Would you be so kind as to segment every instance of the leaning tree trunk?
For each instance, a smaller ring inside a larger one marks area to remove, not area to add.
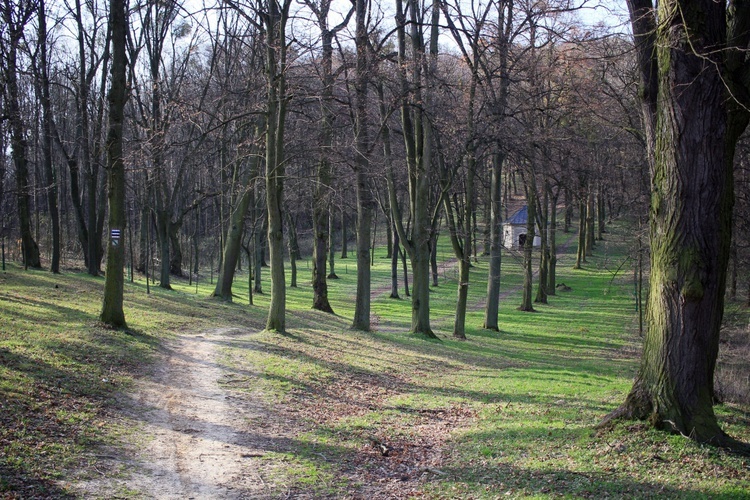
[[[654,426],[683,434],[701,442],[732,446],[738,443],[726,436],[717,423],[713,408],[714,376],[723,311],[727,264],[730,244],[733,197],[733,161],[736,142],[747,124],[747,112],[736,109],[725,89],[732,76],[718,71],[733,55],[726,50],[727,13],[724,2],[665,0],[660,2],[654,55],[658,62],[658,93],[650,218],[651,274],[647,314],[648,324],[640,369],[625,403],[608,418],[620,416],[649,420]],[[736,19],[747,47],[748,5],[741,4],[744,13]],[[631,17],[641,15],[631,1]]]
[[[100,320],[104,323],[114,327],[126,327],[123,309],[124,263],[124,231],[126,223],[125,198],[125,171],[123,157],[123,132],[124,110],[127,99],[126,66],[126,37],[127,23],[125,2],[118,0],[110,0],[110,26],[112,33],[112,81],[109,93],[109,128],[106,141],[108,182],[109,220],[110,237],[106,239],[108,243],[103,305]]]
[[[212,295],[228,302],[232,302],[233,298],[232,291],[233,280],[238,260],[240,256],[243,236],[244,222],[252,196],[251,195],[252,185],[245,184],[244,188],[245,190],[239,198],[235,206],[230,215],[229,227],[226,236],[221,263],[214,291]],[[249,260],[247,265],[251,265]]]

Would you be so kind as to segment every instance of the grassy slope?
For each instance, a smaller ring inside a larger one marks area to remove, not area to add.
[[[443,341],[430,341],[405,333],[410,319],[410,301],[389,299],[389,263],[378,249],[373,270],[373,316],[377,331],[366,334],[349,331],[356,276],[352,259],[337,261],[338,281],[330,282],[332,303],[338,315],[333,317],[309,310],[311,299],[306,263],[299,262],[301,288],[289,290],[288,337],[262,333],[228,343],[224,361],[236,365],[252,364],[264,372],[263,388],[280,416],[300,427],[296,453],[270,454],[266,458],[291,464],[281,481],[290,489],[337,497],[354,488],[400,495],[426,494],[432,497],[559,496],[743,496],[750,487],[748,464],[745,460],[628,422],[598,434],[591,427],[622,400],[630,385],[637,361],[638,341],[633,331],[634,309],[630,276],[613,274],[622,262],[623,249],[608,241],[600,244],[585,270],[572,271],[572,246],[561,256],[558,281],[572,287],[532,313],[519,313],[521,269],[517,258],[505,256],[500,334],[481,330],[486,261],[477,263],[472,276],[466,343],[450,338],[455,297],[455,274],[449,262],[442,267],[440,285],[431,293],[433,325]],[[185,329],[200,330],[209,324],[262,325],[268,296],[255,296],[256,307],[222,305],[206,299],[210,285],[199,285],[198,292],[181,282],[173,293],[158,291],[147,297],[142,283],[126,286],[126,312],[133,334],[102,330],[96,322],[102,281],[78,275],[54,276],[14,269],[0,276],[0,322],[0,357],[0,401],[3,411],[0,450],[0,492],[28,485],[60,494],[53,481],[74,464],[93,465],[92,445],[117,439],[117,413],[109,397],[114,390],[126,389],[132,377],[158,353],[159,338]],[[718,408],[729,433],[750,441],[747,412],[737,408]],[[236,281],[236,303],[246,300],[246,275]],[[232,382],[233,390],[253,389],[254,381]],[[382,456],[373,443],[387,445],[390,456]],[[452,255],[441,240],[441,261]]]

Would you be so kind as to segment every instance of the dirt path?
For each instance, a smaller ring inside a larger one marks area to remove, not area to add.
[[[140,380],[126,405],[132,409],[134,419],[139,427],[133,445],[128,447],[134,456],[124,457],[122,451],[111,457],[108,469],[123,471],[112,478],[106,477],[79,485],[85,497],[92,493],[99,496],[112,497],[134,493],[140,498],[178,499],[241,498],[263,498],[271,495],[271,486],[263,476],[272,465],[261,459],[266,451],[279,449],[286,440],[283,430],[275,426],[273,418],[257,396],[226,390],[220,382],[230,383],[235,377],[245,378],[255,376],[252,372],[234,370],[220,362],[219,348],[222,344],[248,334],[238,329],[223,328],[192,335],[182,335],[166,344],[167,354],[150,377]]]

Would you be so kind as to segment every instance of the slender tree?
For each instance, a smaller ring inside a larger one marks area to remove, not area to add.
[[[266,325],[267,330],[282,333],[286,331],[286,288],[283,258],[283,190],[285,174],[284,142],[285,124],[289,97],[287,93],[287,49],[286,32],[291,0],[268,0],[261,10],[266,47],[265,71],[267,82],[266,125],[266,199],[268,215],[268,243],[271,272],[271,297]]]
[[[329,249],[329,221],[333,195],[331,153],[333,149],[334,98],[333,41],[337,33],[346,27],[354,9],[350,10],[344,20],[333,28],[329,28],[329,14],[332,0],[305,0],[305,4],[311,9],[321,33],[321,47],[320,66],[322,85],[320,102],[321,106],[321,114],[319,152],[319,159],[316,176],[317,180],[314,190],[313,201],[313,268],[312,273],[313,295],[313,308],[325,312],[334,313],[328,298],[327,273],[327,257]]]
[[[370,241],[371,225],[375,202],[373,198],[370,183],[370,142],[367,104],[370,66],[369,61],[369,43],[367,30],[368,4],[367,0],[354,0],[355,10],[355,23],[356,69],[354,122],[355,146],[355,162],[357,205],[357,288],[355,300],[355,309],[352,328],[364,331],[370,331],[371,274]]]

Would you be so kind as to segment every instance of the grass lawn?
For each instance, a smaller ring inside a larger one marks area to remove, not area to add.
[[[340,279],[328,282],[335,317],[310,310],[309,261],[298,262],[300,288],[288,288],[287,336],[261,332],[228,341],[222,355],[228,367],[252,366],[262,378],[232,382],[232,391],[261,391],[278,418],[299,428],[294,452],[266,454],[265,459],[288,464],[278,472],[288,491],[322,497],[372,496],[448,498],[547,497],[587,497],[750,498],[750,463],[747,459],[646,428],[641,422],[624,422],[609,430],[594,431],[594,425],[625,398],[637,366],[639,348],[631,266],[625,262],[624,229],[614,225],[582,270],[573,270],[574,240],[559,252],[558,280],[572,289],[549,297],[549,304],[537,304],[535,314],[517,311],[521,295],[520,255],[504,255],[499,333],[481,330],[488,263],[480,258],[472,269],[466,342],[451,338],[457,279],[446,237],[440,239],[440,284],[431,291],[431,319],[439,341],[408,333],[412,306],[400,287],[401,299],[390,299],[390,261],[382,248],[375,250],[372,305],[373,333],[350,331],[356,275],[354,259],[338,260],[335,266]],[[98,448],[117,443],[129,427],[113,396],[128,389],[159,355],[160,342],[182,331],[198,332],[210,326],[243,326],[258,332],[267,312],[268,294],[254,296],[255,306],[247,306],[247,273],[237,276],[234,305],[208,299],[212,284],[177,281],[173,292],[153,288],[149,296],[142,281],[126,284],[125,305],[130,332],[104,330],[97,321],[104,279],[69,273],[59,276],[11,267],[0,279],[0,495],[25,497],[27,491],[61,497],[68,493],[58,481],[70,470],[96,470]],[[716,409],[728,434],[750,442],[749,413],[746,407],[722,405]],[[747,310],[734,308],[733,319],[747,324]],[[558,234],[562,243],[571,235]]]

